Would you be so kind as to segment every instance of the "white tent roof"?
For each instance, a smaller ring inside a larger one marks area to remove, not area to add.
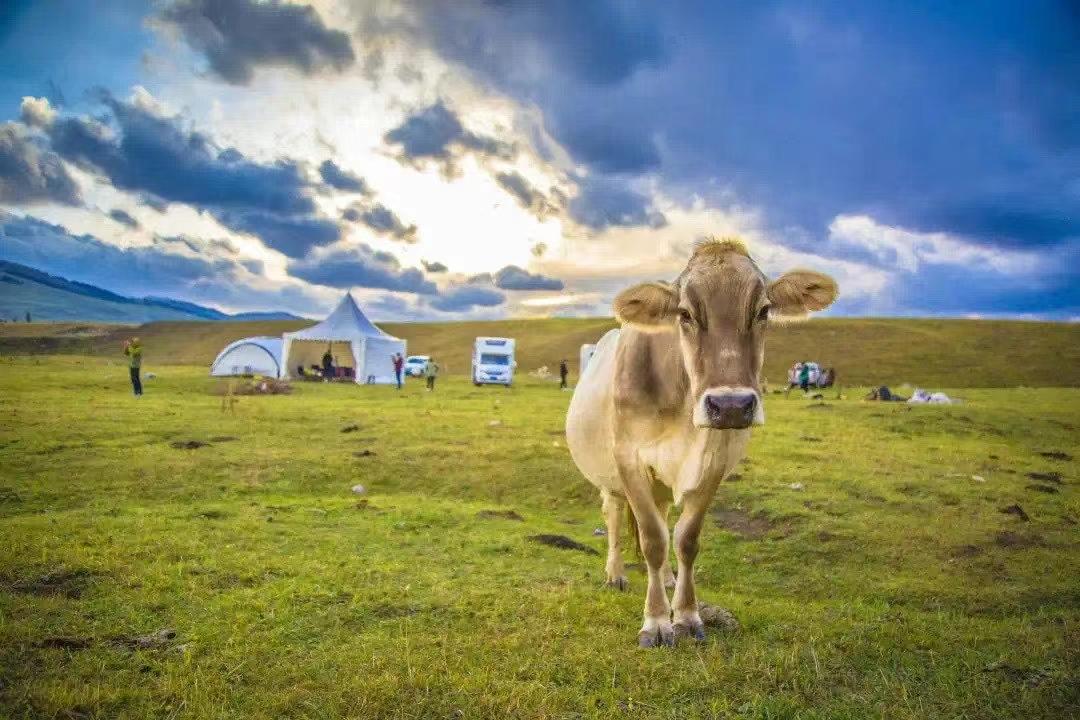
[[[379,338],[389,340],[397,340],[374,325],[363,313],[349,293],[347,293],[334,311],[323,321],[313,326],[293,332],[284,333],[284,338],[292,340],[333,341],[351,340],[363,338]]]

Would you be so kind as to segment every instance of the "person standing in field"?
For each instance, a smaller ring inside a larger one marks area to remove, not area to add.
[[[135,337],[127,341],[124,346],[124,355],[128,357],[129,361],[129,366],[130,378],[135,396],[139,397],[143,395],[140,376],[142,356],[142,348],[139,338]]]
[[[426,380],[427,391],[433,391],[435,387],[435,382],[439,371],[439,367],[433,356],[426,361],[424,368],[424,376]]]
[[[805,394],[808,390],[810,378],[810,366],[809,362],[804,362],[799,373],[799,384],[801,389]]]
[[[323,374],[324,380],[329,380],[333,375],[333,357],[331,353],[331,346],[328,347],[322,358]]]
[[[404,359],[400,353],[395,353],[392,357],[393,366],[394,370],[397,387],[398,390],[402,389],[402,379],[403,375]]]
[[[568,368],[566,359],[565,358],[561,360],[559,367],[560,379],[560,389],[567,389]]]

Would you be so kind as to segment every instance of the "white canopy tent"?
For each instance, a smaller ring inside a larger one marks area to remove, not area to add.
[[[274,377],[279,377],[283,369],[281,365],[282,339],[278,337],[259,336],[237,340],[225,347],[215,359],[211,367],[211,376],[226,376],[259,375]]]
[[[392,357],[396,352],[406,356],[406,342],[382,331],[365,316],[350,294],[346,294],[336,309],[323,321],[313,326],[297,331],[284,333],[280,365],[282,378],[290,377],[293,371],[289,353],[296,342],[347,343],[351,350],[356,383],[393,384],[395,380]]]

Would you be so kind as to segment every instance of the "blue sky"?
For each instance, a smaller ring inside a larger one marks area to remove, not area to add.
[[[1075,2],[804,2],[529,2],[166,0],[156,2],[8,2],[0,16],[0,256],[122,292],[165,294],[230,310],[279,308],[316,316],[348,288],[384,319],[608,314],[611,295],[633,280],[675,277],[693,241],[705,234],[741,234],[769,274],[800,266],[831,272],[842,286],[833,314],[987,316],[1077,319],[1080,308],[1080,12]]]

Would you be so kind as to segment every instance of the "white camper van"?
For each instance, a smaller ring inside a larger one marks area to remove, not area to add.
[[[510,338],[486,337],[477,337],[474,344],[474,350],[472,364],[473,381],[475,385],[488,384],[502,384],[508,387],[512,384],[513,376],[516,365],[514,354],[515,350],[515,340]]]

